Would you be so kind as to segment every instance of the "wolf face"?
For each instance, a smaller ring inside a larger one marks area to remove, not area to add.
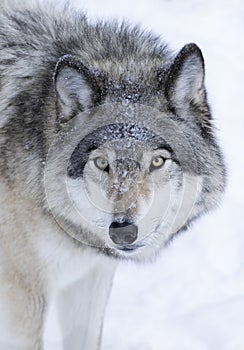
[[[171,153],[166,148],[154,148],[140,142],[134,142],[132,146],[128,139],[125,141],[110,143],[92,151],[84,168],[83,180],[72,177],[67,184],[69,193],[74,202],[75,206],[82,217],[86,216],[87,206],[91,211],[91,215],[87,217],[88,221],[93,223],[94,229],[97,225],[101,230],[105,245],[110,254],[122,256],[133,255],[142,255],[141,251],[146,250],[155,244],[162,245],[169,237],[172,232],[171,224],[173,224],[177,203],[181,198],[180,183],[182,179],[180,168],[172,159]],[[82,191],[87,195],[81,202]],[[83,184],[83,191],[79,190]]]

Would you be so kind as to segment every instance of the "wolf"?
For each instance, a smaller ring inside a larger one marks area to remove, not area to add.
[[[96,350],[100,348],[103,318],[117,264],[125,260],[140,262],[154,260],[176,235],[186,230],[199,217],[217,206],[224,192],[226,173],[223,157],[217,139],[205,86],[205,70],[202,52],[196,44],[187,44],[175,55],[158,36],[124,22],[90,22],[83,13],[68,4],[60,6],[49,3],[11,1],[0,5],[0,111],[0,190],[1,194],[0,231],[0,348],[6,350],[44,350],[45,325],[52,305],[56,305],[59,325],[62,335],[62,349]]]

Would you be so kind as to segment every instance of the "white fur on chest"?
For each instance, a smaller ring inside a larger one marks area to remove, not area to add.
[[[97,254],[95,250],[94,253],[90,248],[76,247],[69,238],[50,232],[48,240],[43,237],[39,237],[38,246],[39,254],[43,263],[46,264],[46,277],[48,281],[49,289],[50,293],[48,301],[48,306],[44,331],[44,350],[82,349],[86,350],[98,348],[104,313],[111,287],[114,273],[117,263],[113,260]]]

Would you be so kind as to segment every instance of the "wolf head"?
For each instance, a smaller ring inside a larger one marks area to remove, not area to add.
[[[57,126],[57,136],[49,152],[45,173],[45,183],[48,205],[58,223],[66,232],[79,241],[112,256],[139,259],[145,259],[154,256],[178,233],[186,229],[193,220],[216,205],[224,189],[224,168],[221,154],[215,140],[204,83],[204,63],[201,51],[195,44],[188,44],[176,56],[160,67],[159,63],[145,67],[126,67],[131,73],[131,78],[120,73],[125,67],[108,67],[109,64],[91,67],[87,67],[76,56],[66,55],[60,58],[56,66],[54,77],[56,94]],[[143,72],[144,84],[140,84],[140,68]]]

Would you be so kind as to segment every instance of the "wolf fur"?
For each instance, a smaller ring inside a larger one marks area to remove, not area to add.
[[[57,6],[35,2],[11,2],[0,4],[0,45],[1,49],[0,68],[0,191],[1,195],[0,230],[0,348],[5,350],[42,350],[45,321],[52,301],[56,299],[63,338],[63,349],[96,350],[100,344],[103,317],[117,261],[125,259],[140,261],[153,259],[174,236],[188,227],[192,221],[218,204],[225,187],[225,169],[221,152],[217,143],[204,83],[204,63],[201,51],[195,44],[185,45],[176,56],[155,36],[127,23],[105,22],[90,23],[82,12],[72,9],[69,5]],[[123,236],[118,236],[123,247],[108,234],[111,222],[122,224],[126,220],[137,225],[136,243],[125,242]],[[104,171],[94,165],[98,160],[110,164]],[[152,163],[163,162],[162,168],[152,170]],[[100,196],[101,187],[105,194]]]

